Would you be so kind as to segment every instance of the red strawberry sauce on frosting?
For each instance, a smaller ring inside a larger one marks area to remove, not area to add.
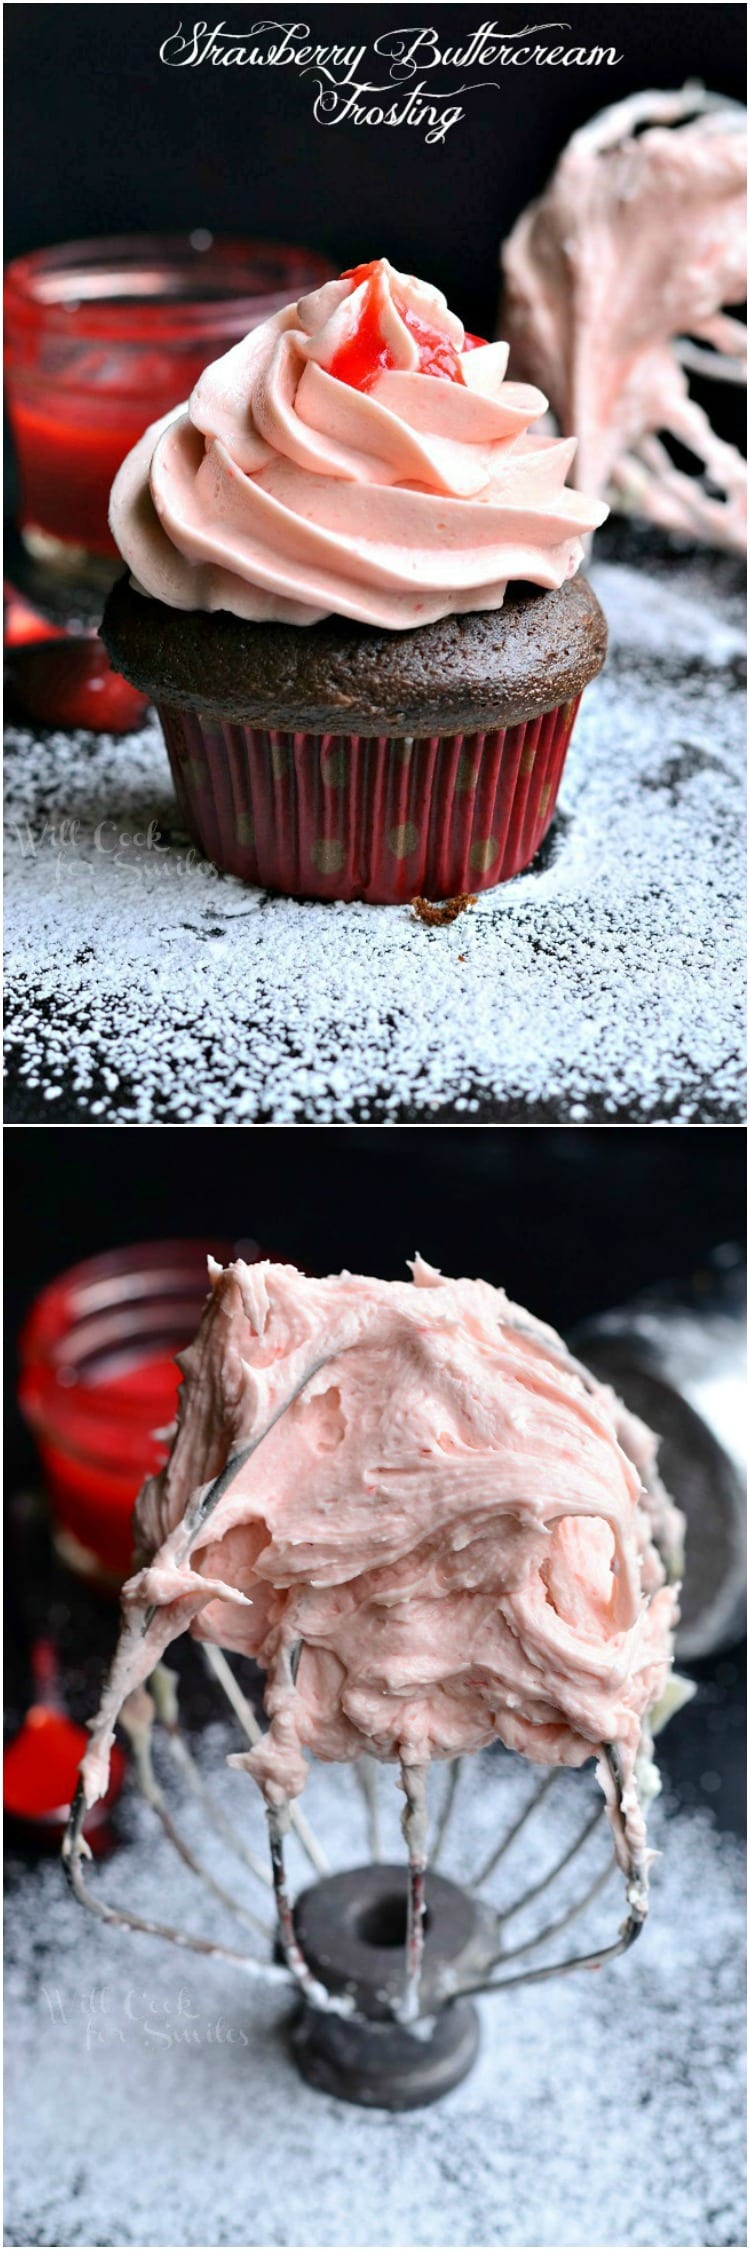
[[[384,293],[382,261],[376,260],[347,270],[341,279],[351,279],[355,288],[367,282],[357,328],[338,349],[328,367],[329,374],[359,390],[367,391],[382,371],[397,367],[396,358],[382,332],[381,309]],[[406,326],[414,338],[419,350],[419,373],[463,383],[461,356],[443,332],[431,326],[400,300],[394,290],[393,300]],[[463,350],[470,350],[482,345],[483,339],[465,335]]]

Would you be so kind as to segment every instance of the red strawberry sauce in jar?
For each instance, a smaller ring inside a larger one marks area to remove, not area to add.
[[[77,242],[23,256],[7,266],[4,288],[6,393],[20,482],[20,527],[29,551],[51,568],[117,557],[107,520],[109,490],[121,461],[148,425],[185,400],[204,368],[258,324],[333,275],[330,262],[297,247],[249,240],[217,240],[201,229],[191,236],[135,236]]]
[[[207,1254],[224,1263],[234,1253],[226,1243],[215,1241],[166,1241],[133,1246],[84,1261],[49,1284],[34,1301],[21,1335],[19,1403],[35,1434],[49,1495],[58,1547],[67,1561],[103,1586],[118,1584],[132,1569],[132,1510],[143,1478],[163,1465],[169,1446],[162,1433],[174,1420],[181,1377],[173,1356],[193,1340],[208,1291]],[[239,1254],[249,1263],[262,1255],[255,1244],[244,1243]]]

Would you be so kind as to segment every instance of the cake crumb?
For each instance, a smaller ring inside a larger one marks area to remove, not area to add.
[[[476,905],[476,894],[457,894],[457,895],[439,903],[431,901],[419,896],[412,899],[411,904],[415,917],[430,926],[444,926],[450,924],[464,911]]]

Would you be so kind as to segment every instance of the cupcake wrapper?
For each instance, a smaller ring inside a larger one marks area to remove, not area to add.
[[[483,890],[511,877],[531,862],[553,817],[566,753],[580,696],[552,711],[503,731],[439,736],[369,737],[282,732],[220,721],[196,711],[158,704],[179,805],[188,830],[215,866],[248,882],[298,897],[401,903],[416,896],[437,899]]]

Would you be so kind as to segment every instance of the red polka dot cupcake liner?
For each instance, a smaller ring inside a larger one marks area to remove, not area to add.
[[[552,710],[502,730],[437,736],[364,736],[281,731],[224,721],[201,712],[158,703],[179,806],[189,833],[216,867],[254,885],[298,897],[397,904],[419,896],[438,900],[484,890],[512,877],[532,861],[551,823],[580,695]]]

